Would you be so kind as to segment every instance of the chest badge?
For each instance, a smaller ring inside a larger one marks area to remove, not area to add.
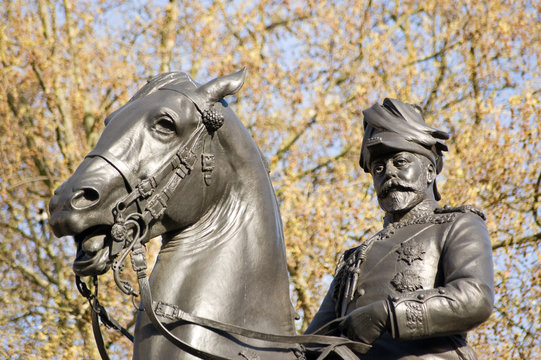
[[[415,260],[423,260],[423,255],[427,252],[422,249],[420,244],[404,242],[405,243],[401,243],[401,247],[396,251],[398,254],[398,261],[404,260],[408,265],[412,265]]]
[[[420,276],[416,272],[409,270],[405,270],[407,271],[397,273],[393,279],[392,279],[391,283],[397,291],[402,292],[411,292],[419,289],[423,289]]]

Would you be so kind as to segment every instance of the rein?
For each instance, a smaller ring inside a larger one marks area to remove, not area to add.
[[[129,193],[118,201],[113,210],[114,222],[111,231],[110,257],[114,261],[112,267],[116,284],[123,293],[135,297],[139,296],[130,283],[120,277],[124,261],[129,253],[131,258],[132,268],[136,272],[143,309],[156,329],[173,344],[189,354],[208,360],[226,360],[227,358],[198,349],[186,343],[170,332],[158,318],[158,316],[191,324],[201,326],[222,335],[237,335],[256,340],[262,340],[275,343],[279,349],[292,351],[300,358],[304,358],[304,351],[315,346],[316,352],[325,346],[318,359],[326,357],[329,353],[334,352],[346,360],[358,360],[352,350],[364,353],[370,349],[370,345],[352,341],[346,338],[320,335],[300,335],[294,336],[267,334],[197,316],[184,312],[174,305],[153,301],[147,274],[147,263],[144,248],[145,243],[149,241],[149,229],[152,222],[158,220],[165,213],[168,202],[182,181],[193,169],[201,146],[202,171],[207,187],[212,183],[211,173],[214,166],[214,155],[204,153],[205,141],[201,141],[204,135],[211,136],[223,123],[223,115],[212,108],[205,109],[196,103],[192,97],[176,89],[167,89],[179,92],[191,100],[201,115],[202,119],[187,141],[155,175],[137,182],[137,177],[125,163],[107,151],[100,153],[93,150],[87,157],[100,157],[114,167],[124,179]],[[98,318],[108,327],[119,331],[133,342],[133,336],[116,321],[112,319],[98,300],[98,283],[97,276],[93,277],[94,293],[93,295],[84,282],[76,275],[77,290],[90,302],[94,335],[102,360],[109,360],[99,326]],[[128,213],[128,209],[135,204],[137,212]],[[250,351],[254,348],[248,345],[238,345]]]
[[[98,296],[98,276],[93,276],[94,294],[90,291],[85,283],[76,274],[76,285],[81,295],[87,299],[91,308],[92,328],[99,353],[103,360],[109,360],[99,325],[99,318],[107,328],[112,328],[120,332],[133,343],[134,339],[133,335],[129,333],[129,331],[123,327],[107,313],[106,309],[99,303]]]

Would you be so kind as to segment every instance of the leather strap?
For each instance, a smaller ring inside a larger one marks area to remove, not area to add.
[[[338,355],[342,357],[342,359],[347,360],[359,360],[359,359],[353,352],[350,348],[345,345],[340,345],[335,348],[334,347],[334,352]]]
[[[201,326],[216,332],[243,336],[248,338],[267,341],[276,343],[277,347],[280,345],[324,345],[329,346],[329,352],[338,351],[344,360],[358,360],[357,356],[350,350],[366,353],[372,346],[359,342],[355,342],[345,338],[321,335],[291,335],[293,336],[269,334],[243,328],[230,324],[226,324],[210,319],[204,318],[185,312],[174,306],[175,310],[174,315],[174,319]],[[213,360],[224,358],[195,348],[184,342],[169,331],[158,318],[156,313],[153,307],[165,304],[162,302],[153,302],[150,287],[146,273],[146,258],[141,248],[135,249],[132,255],[132,264],[137,274],[143,308],[153,325],[169,340],[174,344],[183,350],[195,356],[199,356],[205,359]]]
[[[136,175],[126,164],[126,163],[119,159],[117,157],[107,150],[100,152],[95,150],[87,154],[86,158],[99,157],[105,160],[117,170],[121,175],[124,179],[129,188],[128,191],[130,192],[134,190],[138,181]]]
[[[111,327],[120,332],[132,342],[134,339],[130,333],[108,314],[105,308],[99,303],[98,296],[98,281],[97,276],[93,276],[94,288],[95,294],[90,291],[84,282],[76,274],[76,285],[81,295],[87,299],[90,305],[93,333],[100,355],[103,360],[109,360],[100,327],[99,319],[101,319],[104,325]]]
[[[346,345],[355,350],[361,352],[365,352],[371,348],[371,346],[363,343],[352,341],[346,338],[331,336],[311,334],[305,335],[280,335],[264,333],[220,322],[210,319],[201,317],[182,311],[178,306],[172,305],[159,301],[160,302],[152,301],[153,306],[152,308],[156,315],[173,320],[177,320],[205,327],[211,330],[216,331],[225,332],[254,339],[272,342],[290,344],[308,344],[329,345],[334,347],[341,345]],[[142,292],[141,297],[146,296]]]
[[[95,341],[102,360],[110,360],[110,359],[106,350],[103,338],[100,327],[99,321],[98,314],[94,309],[95,308],[91,307],[91,313],[92,327]],[[94,299],[94,304],[96,304],[96,299]]]

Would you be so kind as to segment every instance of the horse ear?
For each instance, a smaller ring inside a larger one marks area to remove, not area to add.
[[[207,104],[211,105],[222,100],[225,96],[235,94],[244,84],[246,73],[246,67],[237,72],[214,79],[205,84],[200,86],[196,91],[200,95],[206,100]]]

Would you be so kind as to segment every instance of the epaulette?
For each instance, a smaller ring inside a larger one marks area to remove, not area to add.
[[[351,248],[347,250],[344,251],[340,256],[335,269],[335,274],[334,276],[336,277],[340,271],[344,266],[346,263],[346,262],[355,251],[357,248],[356,246],[355,248]]]
[[[435,209],[434,213],[438,214],[453,213],[459,212],[463,213],[470,212],[477,215],[483,219],[484,220],[486,220],[486,217],[484,213],[478,208],[474,206],[470,205],[453,206],[445,205],[444,207]]]

